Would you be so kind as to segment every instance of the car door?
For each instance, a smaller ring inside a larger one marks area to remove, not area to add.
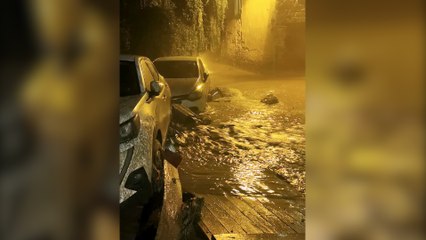
[[[144,64],[143,65],[149,72],[150,79],[149,84],[153,81],[159,82],[162,86],[162,90],[158,96],[153,96],[152,100],[154,103],[155,111],[157,122],[157,129],[161,130],[162,139],[164,143],[166,137],[169,124],[171,116],[171,105],[170,101],[171,101],[169,92],[167,84],[163,81],[160,80],[160,76],[153,64],[149,59],[144,59]]]
[[[139,84],[141,89],[141,94],[138,99],[136,106],[132,103],[131,105],[133,114],[135,114],[134,118],[141,122],[136,138],[126,143],[120,144],[120,149],[123,148],[127,150],[123,151],[120,150],[120,203],[126,200],[134,194],[136,190],[128,188],[125,186],[131,174],[143,168],[147,175],[149,182],[152,175],[152,163],[151,158],[152,150],[152,134],[155,124],[153,113],[151,109],[151,105],[147,104],[148,95],[146,86],[148,85],[145,82],[148,77],[140,63],[140,58],[135,58],[134,62],[132,61],[137,71]]]

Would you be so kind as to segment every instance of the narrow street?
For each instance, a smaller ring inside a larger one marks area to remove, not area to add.
[[[191,232],[186,227],[198,222],[195,227],[209,239],[303,239],[305,230],[305,83],[304,75],[305,65],[305,1],[250,0],[174,1],[170,0],[158,1],[148,0],[144,1],[122,0],[120,11],[121,53],[142,55],[154,60],[154,65],[169,84],[174,102],[172,108],[172,119],[168,134],[182,160],[178,166],[179,177],[172,178],[182,185],[184,207],[189,207],[193,221],[183,221],[184,233]],[[183,67],[176,61],[189,61],[188,56],[201,58]],[[228,234],[241,234],[236,237]],[[193,112],[203,111],[198,115]]]
[[[177,138],[180,152],[184,160],[179,167],[183,190],[204,197],[205,201],[200,225],[203,230],[218,239],[221,234],[276,234],[262,236],[268,239],[275,239],[271,236],[285,236],[298,233],[295,239],[304,238],[305,182],[305,153],[304,116],[305,82],[303,77],[275,77],[259,75],[230,66],[206,59],[207,67],[211,73],[212,89],[218,88],[221,95],[211,101],[206,112],[201,115],[205,123],[190,129],[182,130]],[[279,103],[270,105],[260,102],[269,92],[278,98]]]

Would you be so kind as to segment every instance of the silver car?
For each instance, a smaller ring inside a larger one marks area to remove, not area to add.
[[[169,86],[164,79],[157,71],[154,65],[148,58],[137,56],[122,56],[120,60],[120,168],[119,176],[120,178],[120,203],[121,203],[137,193],[144,199],[148,199],[152,196],[163,191],[164,183],[164,176],[163,167],[164,161],[163,152],[166,142],[166,138],[171,118],[171,94]]]
[[[154,63],[161,75],[163,75],[170,86],[172,93],[172,98],[173,102],[182,104],[196,112],[201,112],[205,110],[210,89],[210,85],[209,74],[201,58],[197,57],[189,57],[180,56],[176,57],[164,57],[156,59]]]

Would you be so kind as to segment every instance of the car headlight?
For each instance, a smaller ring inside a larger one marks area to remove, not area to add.
[[[135,115],[133,118],[127,121],[120,125],[119,131],[120,133],[120,143],[128,141],[136,137],[138,134],[140,126],[140,119],[138,115]]]
[[[191,100],[196,100],[201,98],[203,94],[203,89],[204,85],[202,84],[201,84],[197,86],[193,92],[188,95],[188,99]]]

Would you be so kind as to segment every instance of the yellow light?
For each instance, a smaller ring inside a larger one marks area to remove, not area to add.
[[[242,12],[242,33],[245,44],[248,48],[256,50],[250,53],[252,58],[256,58],[263,57],[258,55],[263,53],[268,41],[268,37],[271,32],[270,24],[275,13],[276,5],[276,0],[248,0],[244,2]]]
[[[201,84],[197,86],[195,90],[198,91],[200,91],[203,87],[203,85]]]

